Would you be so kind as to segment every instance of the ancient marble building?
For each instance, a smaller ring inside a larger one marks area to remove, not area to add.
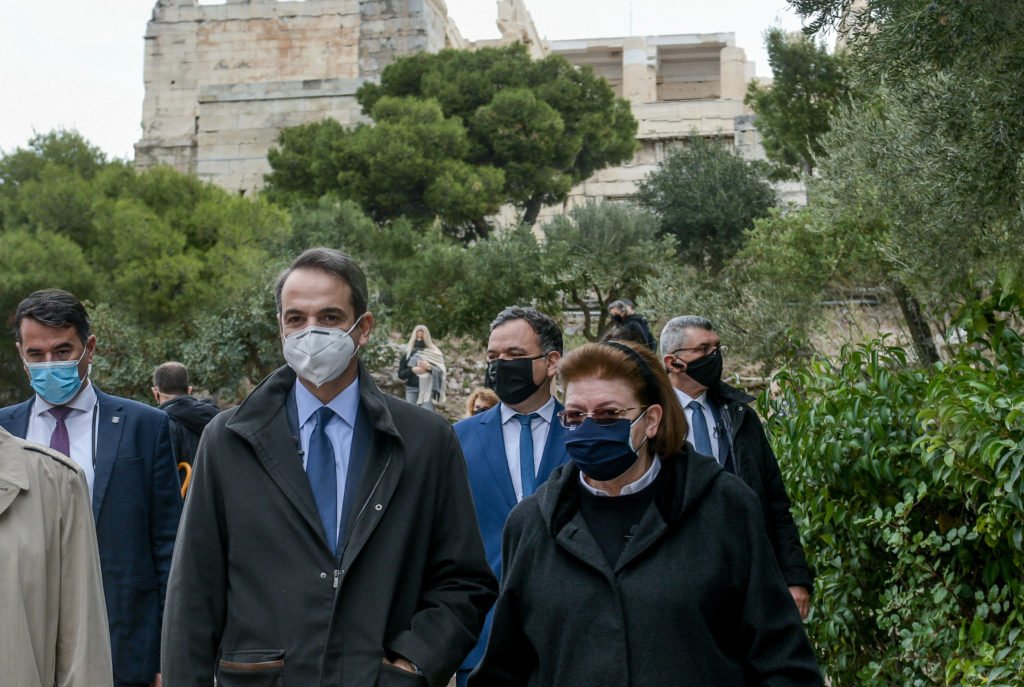
[[[521,40],[536,57],[557,52],[577,65],[588,65],[607,78],[616,93],[629,101],[638,120],[641,148],[631,163],[603,170],[574,190],[569,205],[591,198],[621,198],[631,195],[637,183],[694,129],[703,136],[719,136],[742,145],[753,137],[736,138],[736,118],[750,114],[741,101],[754,70],[730,33],[542,41],[523,0],[497,0],[497,21],[502,39],[469,44],[448,17],[444,0],[202,0],[158,0],[145,36],[145,95],[142,138],[135,146],[138,167],[168,164],[244,194],[260,190],[269,167],[265,157],[281,128],[329,117],[349,126],[363,118],[353,94],[365,80],[378,78],[382,69],[397,57],[446,47],[467,48]]]

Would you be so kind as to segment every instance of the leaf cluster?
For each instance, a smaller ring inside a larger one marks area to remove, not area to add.
[[[0,204],[4,224],[0,228],[0,310],[11,319],[18,301],[39,288],[64,288],[94,306],[94,327],[104,335],[99,340],[98,380],[111,392],[144,397],[153,367],[164,360],[183,357],[183,342],[204,333],[198,326],[203,314],[239,302],[270,263],[268,247],[289,228],[287,215],[264,201],[243,199],[190,176],[163,167],[139,173],[122,161],[109,161],[76,132],[58,131],[34,137],[28,145],[0,158]],[[3,399],[12,402],[28,392],[14,346],[0,354],[0,375],[5,381]]]
[[[764,87],[752,80],[748,86],[745,102],[755,111],[757,127],[768,159],[777,164],[771,176],[776,179],[794,178],[812,172],[815,158],[824,156],[826,152],[819,138],[830,129],[829,119],[835,115],[841,105],[849,101],[849,77],[844,53],[830,54],[825,47],[803,34],[786,34],[781,28],[771,28],[765,34],[765,44],[770,65],[775,76],[770,86]]]
[[[970,338],[949,362],[920,370],[908,366],[906,352],[881,340],[846,348],[836,360],[818,359],[786,369],[776,377],[780,395],[760,400],[810,561],[816,571],[815,608],[807,627],[833,685],[902,684],[1020,684],[1024,660],[1019,638],[1024,626],[1024,586],[1021,582],[1024,554],[1024,342],[1007,324],[1007,316],[1020,317],[1020,299],[1011,294],[994,300],[1011,312],[994,313],[993,301],[968,305],[961,318],[972,325]]]
[[[661,234],[674,236],[678,242],[680,259],[716,274],[744,243],[744,231],[752,228],[755,219],[766,216],[778,201],[775,190],[765,179],[766,170],[756,162],[747,161],[721,143],[709,143],[693,131],[686,146],[672,150],[661,165],[641,183],[634,198],[638,205],[656,214],[659,219]]]
[[[533,61],[522,44],[471,51],[449,50],[400,58],[383,70],[380,83],[367,82],[359,90],[356,97],[375,125],[360,125],[348,131],[332,120],[283,130],[268,158],[273,171],[267,177],[267,193],[277,201],[314,200],[329,192],[356,202],[379,223],[402,215],[424,225],[437,217],[450,235],[471,239],[488,235],[485,218],[506,202],[523,208],[525,223],[533,224],[542,205],[564,201],[572,187],[599,169],[629,159],[635,150],[636,122],[626,101],[616,98],[607,82],[587,68],[577,68],[559,55]]]

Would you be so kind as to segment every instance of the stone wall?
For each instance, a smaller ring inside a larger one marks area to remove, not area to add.
[[[380,71],[398,56],[439,49],[462,40],[449,22],[443,0],[231,0],[218,4],[197,4],[196,0],[158,0],[145,36],[145,98],[143,106],[143,137],[136,145],[136,166],[144,168],[165,163],[241,193],[259,190],[269,169],[265,156],[282,128],[331,116],[347,126],[363,119],[353,94],[363,81],[379,77]]]

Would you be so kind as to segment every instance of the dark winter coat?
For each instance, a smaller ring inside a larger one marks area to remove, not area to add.
[[[657,343],[650,330],[648,322],[642,315],[632,314],[625,317],[619,326],[635,334],[645,346],[657,354]]]
[[[201,401],[190,395],[182,395],[158,405],[159,409],[164,410],[170,417],[170,425],[171,439],[177,461],[193,464],[197,446],[204,428],[220,410],[212,400],[208,399]]]
[[[734,471],[760,498],[765,524],[776,559],[788,586],[801,586],[812,592],[813,580],[791,512],[791,503],[786,492],[777,461],[767,439],[760,420],[748,405],[754,398],[722,382],[709,393],[719,405]]]
[[[675,687],[822,686],[822,680],[794,603],[774,561],[754,493],[708,457],[683,452],[664,460],[655,496],[614,568],[609,566],[579,510],[579,469],[571,462],[556,470],[546,484],[512,511],[503,536],[503,575],[489,642],[483,660],[469,680],[470,687],[642,687],[671,685]]]
[[[173,561],[165,616],[162,664],[166,687],[208,687],[215,675],[219,686],[271,684],[281,687],[423,685],[444,685],[474,644],[495,596],[496,581],[486,562],[460,447],[450,424],[442,416],[383,394],[360,362],[360,404],[373,428],[369,448],[346,530],[346,545],[338,559],[328,546],[285,407],[295,380],[295,373],[285,366],[266,378],[241,405],[217,416],[206,429],[198,454]],[[381,663],[401,655],[423,669],[424,678]]]

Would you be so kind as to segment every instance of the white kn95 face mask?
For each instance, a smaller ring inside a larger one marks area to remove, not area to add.
[[[283,354],[286,361],[299,377],[313,384],[318,388],[341,375],[348,366],[358,348],[350,335],[362,319],[362,314],[348,331],[312,325],[285,337],[283,344]]]

